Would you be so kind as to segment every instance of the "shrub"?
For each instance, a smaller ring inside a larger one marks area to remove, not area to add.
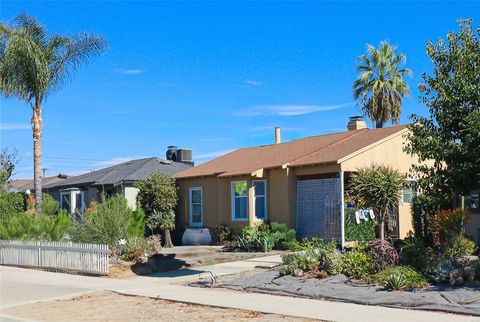
[[[367,241],[374,240],[376,236],[375,235],[375,222],[372,220],[367,221],[363,221],[359,224],[356,223],[355,218],[355,214],[356,208],[351,209],[346,209],[345,224],[345,241]]]
[[[375,270],[372,259],[367,253],[356,251],[351,251],[344,254],[342,258],[342,268],[341,272],[347,276],[352,277],[356,279],[361,279],[373,273],[374,273],[374,268]]]
[[[132,210],[127,206],[127,201],[123,196],[117,195],[110,198],[94,207],[91,213],[82,215],[74,226],[71,232],[72,240],[79,242],[107,244],[114,247],[120,239],[128,237],[130,228],[133,220],[133,215]]]
[[[24,211],[24,197],[22,194],[11,192],[0,192],[0,224],[6,221]]]
[[[222,224],[221,226],[213,228],[211,234],[212,232],[212,240],[216,243],[223,245],[227,244],[233,240],[233,232],[231,228],[225,224]]]
[[[397,265],[399,261],[399,257],[397,252],[395,248],[388,241],[384,240],[376,240],[371,242],[370,243],[370,248],[369,253],[373,260],[376,270],[380,271],[390,266]]]
[[[373,280],[382,286],[392,289],[412,288],[417,287],[423,287],[429,285],[428,281],[424,275],[420,272],[409,266],[392,266],[385,269],[374,275]],[[398,276],[400,277],[392,277],[392,275]]]
[[[314,250],[307,250],[303,251],[290,253],[286,253],[281,255],[282,262],[285,266],[280,270],[281,275],[291,274],[297,269],[301,269],[304,271],[310,271],[319,266],[319,260],[318,253]]]
[[[145,234],[145,219],[144,212],[140,209],[140,205],[137,202],[136,210],[133,211],[133,219],[130,224],[127,230],[128,237],[129,236],[134,236],[143,238]]]
[[[287,225],[283,223],[271,222],[270,225],[270,229],[273,235],[273,238],[277,240],[276,241],[274,248],[277,249],[288,249],[290,244],[296,241],[296,231],[293,229],[288,229]]]
[[[434,240],[438,246],[443,244],[456,237],[464,235],[465,231],[465,224],[470,220],[471,216],[468,210],[458,208],[451,210],[441,210],[436,212],[434,216],[429,216],[429,227],[431,228]]]
[[[448,282],[450,278],[450,274],[455,270],[454,262],[450,258],[443,256],[439,256],[438,258],[432,261],[426,270],[426,274],[433,282],[437,283]]]
[[[50,195],[46,193],[42,193],[42,213],[43,213],[49,216],[54,216],[59,211],[60,207],[58,202]]]
[[[449,257],[454,261],[458,261],[461,258],[465,256],[470,255],[476,252],[477,248],[473,241],[463,236],[456,236],[444,243],[443,250],[445,255]]]
[[[237,236],[236,235],[230,245],[231,247],[247,251],[261,251],[268,252],[274,249],[285,249],[295,242],[296,232],[292,229],[287,229],[287,226],[283,224],[274,223],[270,224],[261,224],[260,226],[256,227],[245,226]]]
[[[433,255],[433,251],[427,246],[423,239],[418,238],[411,236],[406,238],[401,242],[400,247],[400,252],[399,257],[402,264],[411,266],[421,271],[425,271],[428,266],[431,259]]]
[[[9,240],[34,240],[58,241],[64,239],[72,224],[71,219],[66,212],[62,211],[56,216],[48,216],[44,214],[37,214],[31,215],[19,214],[10,218],[9,220],[0,225],[0,239]]]
[[[414,230],[414,235],[418,238],[426,239],[427,240],[432,241],[431,229],[429,226],[429,218],[434,215],[438,208],[438,201],[430,196],[422,193],[412,198],[411,208],[412,218],[412,226]]]

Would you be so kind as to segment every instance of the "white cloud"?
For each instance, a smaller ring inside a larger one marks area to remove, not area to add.
[[[111,158],[113,159],[99,161],[92,164],[92,167],[106,167],[111,166],[125,162],[137,159],[148,158],[147,156],[132,156],[130,157],[117,157]]]
[[[119,68],[115,69],[115,72],[125,75],[132,75],[141,74],[145,72],[144,70],[140,69],[132,69]]]
[[[19,130],[26,130],[31,129],[31,125],[27,123],[0,123],[0,130],[4,131]]]
[[[246,80],[245,83],[252,86],[261,86],[262,84],[262,82],[255,80]]]
[[[348,106],[350,106],[354,103],[345,103],[347,104],[329,105],[261,105],[246,109],[238,112],[237,115],[242,116],[293,116],[309,114],[311,113],[339,109]]]
[[[231,152],[235,150],[236,149],[226,149],[228,150],[223,150],[211,152],[197,154],[193,156],[196,161],[197,159],[200,160],[209,159],[219,157],[223,155]]]

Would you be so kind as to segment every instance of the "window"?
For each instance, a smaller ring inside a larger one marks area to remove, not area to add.
[[[469,208],[471,210],[476,213],[479,212],[480,206],[480,191],[476,190],[476,191],[469,192],[471,193],[465,198],[465,207]]]
[[[200,187],[192,187],[189,192],[190,208],[190,226],[195,227],[202,226],[203,224],[203,216],[202,201],[203,203],[202,188]]]
[[[73,191],[73,194],[75,198],[75,211],[82,213],[84,209],[84,191]]]
[[[246,181],[236,181],[231,183],[232,220],[235,221],[248,221],[248,187]]]
[[[66,210],[70,213],[71,211],[71,196],[70,191],[66,192],[61,192],[60,195],[60,208]]]
[[[266,191],[266,181],[264,180],[260,180],[258,181],[253,181],[254,194],[255,216],[257,219],[261,220],[265,220],[267,217]]]
[[[417,195],[417,190],[416,181],[412,179],[409,179],[404,182],[403,186],[402,201],[403,204],[409,204],[412,202],[412,198]]]

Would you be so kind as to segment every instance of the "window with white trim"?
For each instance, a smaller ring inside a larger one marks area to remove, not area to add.
[[[255,217],[260,220],[266,220],[267,216],[267,211],[266,188],[266,181],[264,180],[256,180],[252,182],[252,183],[254,190],[254,201]]]
[[[413,179],[408,179],[404,181],[402,193],[402,203],[405,204],[411,204],[412,202],[413,197],[417,195],[418,194],[417,189],[417,184],[415,180]]]
[[[190,208],[190,226],[194,227],[197,226],[202,226],[203,224],[203,199],[202,188],[200,187],[191,187],[189,195],[190,205],[189,210]]]
[[[231,183],[231,192],[232,214],[232,221],[248,221],[248,190],[247,181],[235,181]]]

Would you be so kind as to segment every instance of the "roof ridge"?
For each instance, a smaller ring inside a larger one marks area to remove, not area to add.
[[[145,166],[147,163],[153,160],[159,159],[161,158],[155,157],[150,157],[152,158],[138,159],[137,161],[143,160],[144,161],[141,165],[140,167],[136,168],[134,167],[133,171],[130,172],[124,176],[124,178],[128,178],[131,175],[135,173]]]
[[[315,150],[300,157],[293,160],[289,161],[289,163],[297,161],[314,154],[325,149],[329,148],[338,143],[349,139],[355,136],[370,130],[368,128],[364,128],[366,129],[363,129],[356,131],[350,135],[334,142]],[[346,131],[347,133],[350,131]],[[338,133],[342,133],[344,132],[340,132]]]

